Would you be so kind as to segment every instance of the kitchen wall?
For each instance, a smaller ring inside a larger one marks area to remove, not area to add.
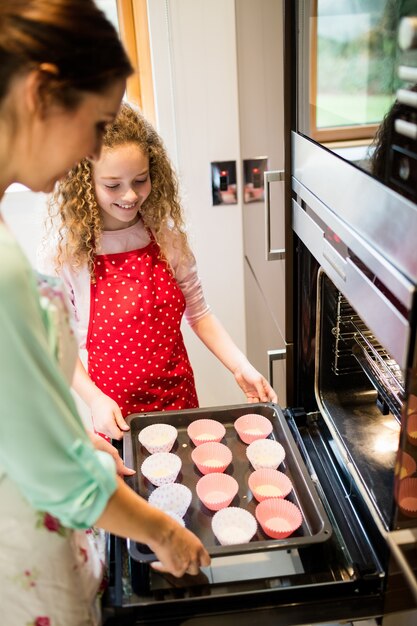
[[[239,347],[250,356],[256,367],[267,373],[266,349],[257,353],[257,331],[263,332],[262,324],[256,329],[257,313],[247,309],[248,300],[243,241],[242,159],[270,154],[272,166],[278,168],[282,161],[282,129],[278,130],[282,112],[279,90],[282,55],[280,48],[281,2],[274,0],[210,0],[152,0],[148,6],[158,126],[179,174],[192,242],[208,301]],[[210,354],[188,328],[184,330],[196,377],[201,405],[230,404],[244,399],[229,372]],[[237,166],[238,204],[212,206],[210,171],[210,161],[235,160]],[[264,222],[262,202],[252,206],[259,224]],[[278,295],[282,290],[271,282],[269,289]],[[256,323],[247,334],[247,318]],[[270,348],[277,348],[274,335]],[[279,303],[283,317],[283,299]]]
[[[212,206],[210,171],[210,161],[236,160],[238,167],[238,182],[240,186],[240,150],[237,77],[235,11],[235,0],[155,0],[148,4],[158,126],[178,171],[188,220],[192,246],[195,252],[207,300],[241,349],[246,351],[243,278],[242,215],[241,198],[236,205]],[[191,361],[195,370],[197,387],[201,405],[206,406],[242,402],[244,398],[231,375],[196,338],[189,329],[184,329]]]

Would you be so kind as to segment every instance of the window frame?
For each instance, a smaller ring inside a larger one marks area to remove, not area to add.
[[[139,107],[147,119],[155,125],[156,119],[153,77],[151,55],[148,21],[147,0],[116,0],[120,36],[135,72],[127,81],[126,93],[128,100]]]

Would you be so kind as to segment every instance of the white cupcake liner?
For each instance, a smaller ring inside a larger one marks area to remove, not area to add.
[[[176,514],[182,518],[186,513],[191,503],[192,497],[192,492],[188,487],[182,484],[173,482],[175,483],[165,484],[155,489],[150,495],[147,501],[154,506],[168,513],[171,512]]]
[[[215,536],[221,545],[229,545],[244,544],[250,541],[257,531],[257,522],[254,516],[244,509],[237,507],[228,507],[222,509],[215,513],[212,519],[212,529]]]
[[[144,460],[141,466],[141,472],[153,485],[158,486],[175,482],[176,479],[180,471],[182,464],[180,457],[172,453],[167,453],[163,452],[153,454]]]
[[[178,433],[177,429],[173,426],[169,424],[158,423],[147,426],[140,431],[138,437],[139,441],[145,448],[148,452],[152,454],[160,452],[170,452],[176,440]]]
[[[247,457],[255,470],[263,468],[273,469],[277,469],[284,459],[285,457],[285,451],[282,445],[277,441],[269,439],[259,439],[249,444],[246,450]]]

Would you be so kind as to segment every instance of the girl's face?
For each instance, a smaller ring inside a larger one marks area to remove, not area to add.
[[[151,183],[149,171],[149,160],[140,147],[130,143],[112,148],[104,148],[99,160],[94,163],[93,176],[97,201],[101,211],[104,230],[119,230],[129,227],[138,221],[140,208],[151,192]]]
[[[19,181],[35,191],[51,192],[56,182],[64,176],[77,163],[85,157],[99,157],[102,141],[102,136],[106,125],[112,122],[117,114],[126,82],[121,80],[103,93],[87,93],[75,110],[68,111],[58,106],[52,106],[43,117],[39,116],[33,126],[24,154]]]

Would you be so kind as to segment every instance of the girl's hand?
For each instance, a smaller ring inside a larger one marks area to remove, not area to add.
[[[169,573],[177,577],[181,577],[185,574],[197,575],[202,567],[210,565],[211,560],[208,553],[199,539],[191,532],[183,527],[167,515],[161,512],[164,518],[161,522],[161,527],[158,531],[158,538],[155,543],[149,544],[159,560],[155,562],[151,563],[152,568],[160,572]]]
[[[235,379],[247,397],[248,401],[253,403],[258,402],[277,402],[277,395],[267,380],[248,362],[234,372]]]
[[[126,467],[117,450],[114,446],[99,435],[91,431],[87,431],[91,441],[96,449],[106,452],[112,456],[115,461],[117,474],[122,477],[125,476],[130,476],[135,474],[135,470]]]
[[[121,439],[124,432],[129,430],[129,425],[125,422],[120,409],[117,403],[108,396],[101,392],[91,401],[90,406],[94,429],[98,432],[102,433],[113,439]]]

